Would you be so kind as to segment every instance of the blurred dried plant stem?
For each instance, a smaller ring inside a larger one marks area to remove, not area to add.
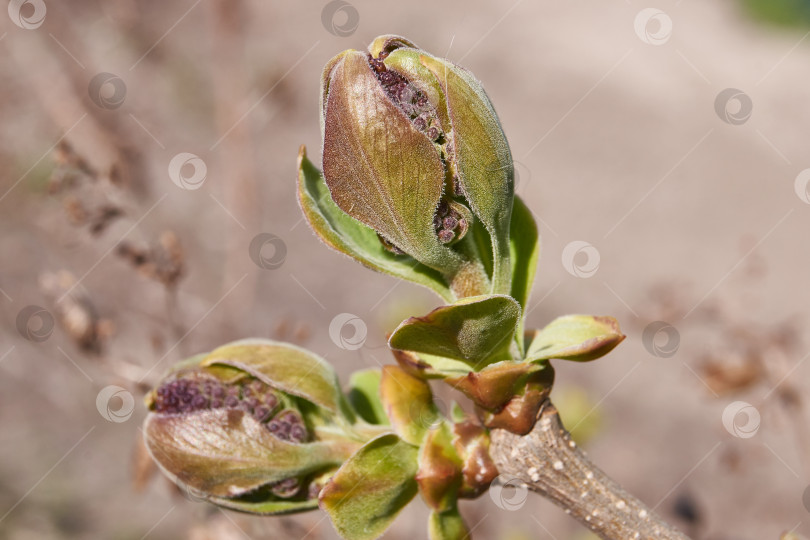
[[[612,540],[645,539],[674,540],[689,540],[687,537],[662,520],[646,505],[628,493],[592,463],[578,447],[562,425],[556,408],[548,399],[541,408],[536,425],[529,434],[522,436],[498,429],[492,431],[491,453],[500,473],[520,480],[531,490],[549,499],[601,538]]]
[[[26,85],[35,94],[37,101],[64,137],[70,135],[71,144],[79,155],[85,156],[93,170],[115,184],[125,186],[136,196],[144,196],[147,187],[137,152],[127,144],[123,128],[120,124],[120,115],[103,115],[100,109],[88,105],[86,89],[93,70],[64,55],[58,56],[53,50],[53,44],[47,42],[46,34],[36,34],[23,39],[4,40],[10,59],[18,65],[16,72],[25,78]],[[76,32],[71,23],[72,17],[67,16],[60,19],[58,42],[66,43],[76,56],[87,58],[80,41],[75,39]],[[58,37],[51,35],[55,41]]]
[[[99,237],[117,220],[132,221],[131,215],[143,213],[125,203],[129,191],[111,182],[108,177],[100,174],[91,166],[84,156],[78,154],[68,142],[60,141],[55,152],[56,165],[49,183],[50,194],[61,198],[68,220],[77,228],[87,227],[91,240]],[[179,339],[183,334],[176,306],[177,286],[185,271],[185,256],[178,237],[172,230],[162,231],[157,241],[136,242],[123,238],[114,245],[116,255],[131,265],[141,276],[159,283],[165,288],[166,307],[169,326],[175,339]],[[92,306],[87,294],[73,289],[79,285],[68,271],[63,271],[70,279],[60,279],[61,294],[57,294],[53,279],[43,283],[43,289],[54,301],[58,313],[65,310],[65,305]],[[86,330],[78,337],[76,324],[69,325],[62,321],[65,328],[81,348],[100,352],[101,346],[100,337],[109,337],[111,331],[105,334]],[[82,301],[77,303],[75,296],[81,294]],[[94,309],[86,308],[86,312],[91,313]],[[79,313],[75,308],[70,313]]]

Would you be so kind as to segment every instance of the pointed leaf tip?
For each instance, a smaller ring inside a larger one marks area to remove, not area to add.
[[[568,315],[556,319],[541,330],[535,331],[529,335],[529,343],[526,357],[526,361],[536,361],[552,359],[560,359],[576,361],[590,361],[605,355],[625,339],[625,335],[620,331],[618,322],[614,317],[582,315]]]

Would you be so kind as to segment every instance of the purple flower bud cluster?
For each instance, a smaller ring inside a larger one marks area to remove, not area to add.
[[[182,413],[200,410],[225,407],[229,403],[233,403],[235,407],[239,402],[239,387],[227,388],[216,379],[195,377],[196,378],[180,378],[172,380],[161,385],[156,392],[154,407],[156,411],[164,413]]]
[[[468,224],[465,218],[448,204],[442,200],[434,217],[434,225],[438,238],[442,243],[446,244],[454,240],[458,234],[460,238],[467,231]]]
[[[394,71],[387,68],[383,61],[385,55],[377,59],[369,57],[369,64],[386,94],[393,103],[408,116],[415,127],[432,141],[437,142],[443,142],[443,132],[437,118],[436,112],[425,94],[408,81],[405,77]]]
[[[308,433],[303,420],[299,413],[293,410],[286,410],[275,416],[267,425],[268,429],[277,437],[281,439],[297,443],[305,442],[308,438]]]
[[[258,421],[265,424],[268,430],[280,439],[298,443],[308,441],[309,435],[302,417],[299,413],[293,410],[281,410],[279,395],[269,386],[256,378],[249,378],[234,384],[227,385],[212,377],[194,376],[186,376],[165,382],[155,391],[154,410],[160,413],[176,414],[203,410],[224,408],[241,410],[252,416]]]

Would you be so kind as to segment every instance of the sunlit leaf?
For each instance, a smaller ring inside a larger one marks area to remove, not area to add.
[[[561,359],[577,361],[590,361],[605,355],[618,345],[626,337],[621,332],[617,321],[613,317],[581,315],[568,315],[556,319],[544,328],[533,333],[530,337],[525,360],[534,361],[552,359]]]
[[[426,432],[439,421],[439,412],[433,401],[431,389],[427,382],[410,374],[399,366],[389,365],[383,367],[380,388],[380,395],[388,418],[395,433],[407,442],[418,446],[424,438]]]
[[[334,413],[340,412],[342,395],[333,367],[323,359],[308,351],[290,344],[257,339],[239,341],[217,348],[208,355],[203,362],[204,367],[222,365],[237,368],[257,378],[270,386],[292,395],[303,398]]]
[[[525,317],[536,271],[540,252],[540,244],[538,230],[531,212],[519,196],[515,196],[510,229],[510,248],[512,263],[512,270],[511,295],[520,305]],[[523,318],[516,333],[520,346],[523,351]]]
[[[318,442],[298,444],[284,441],[272,435],[266,426],[238,409],[209,409],[181,415],[152,413],[147,417],[144,427],[144,439],[153,458],[169,477],[200,492],[220,497],[232,497],[242,495],[265,484],[311,473],[326,467],[338,465],[354,451],[358,445],[340,441]]]
[[[406,320],[394,331],[389,340],[389,344],[392,348],[417,352],[464,362],[474,370],[479,370],[493,362],[510,358],[509,349],[513,339],[520,316],[520,306],[511,297],[503,295],[493,295],[464,298],[451,305],[439,307],[423,317],[414,317]]]
[[[474,212],[490,232],[494,259],[493,292],[507,294],[510,290],[509,232],[514,190],[514,171],[510,149],[495,111],[480,82],[466,70],[450,62],[424,54],[420,60],[434,75],[444,91],[452,127],[461,185],[464,193]]]
[[[384,248],[374,230],[356,220],[341,210],[333,201],[322,174],[307,158],[305,149],[302,145],[299,153],[298,164],[299,175],[298,192],[299,200],[303,213],[313,230],[322,241],[332,248],[357,260],[371,269],[422,285],[431,289],[446,301],[452,301],[453,297],[441,273],[422,264],[408,255],[396,255]]]
[[[417,470],[418,448],[389,433],[369,442],[342,465],[338,471],[320,492],[320,507],[328,513],[338,533],[344,538],[351,540],[370,540],[379,537],[391,524],[397,515],[418,492],[415,477]]]

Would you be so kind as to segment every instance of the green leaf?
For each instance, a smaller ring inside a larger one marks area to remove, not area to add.
[[[339,465],[355,451],[360,444],[346,441],[317,442],[298,444],[284,441],[272,435],[265,425],[238,409],[210,409],[180,415],[151,413],[145,419],[144,436],[149,452],[161,468],[172,480],[205,494],[218,497],[236,497],[267,484],[295,476],[305,475],[327,467]]]
[[[440,414],[433,400],[432,390],[427,382],[409,373],[400,366],[388,365],[383,367],[380,388],[380,396],[389,420],[395,433],[408,443],[418,446],[423,440],[428,429],[432,428],[439,420]]]
[[[206,499],[212,503],[226,508],[242,512],[259,515],[279,515],[304,512],[318,508],[318,503],[317,499],[300,500],[286,500],[280,499],[256,501],[215,497],[210,497]]]
[[[415,477],[417,470],[418,449],[392,434],[387,434],[370,441],[345,462],[320,492],[320,505],[329,515],[338,533],[344,538],[351,540],[374,539],[382,535],[398,514],[418,492]]]
[[[234,342],[216,349],[209,354],[203,362],[204,366],[224,365],[242,370],[274,388],[305,399],[334,413],[342,412],[341,405],[342,395],[335,372],[331,365],[321,358],[306,350],[290,344],[258,339],[249,339]]]
[[[365,421],[371,424],[378,425],[385,425],[389,424],[384,407],[380,398],[380,391],[381,371],[375,368],[357,371],[352,374],[349,381],[349,389],[347,396],[350,403],[359,416]]]
[[[234,498],[225,498],[192,493],[207,501],[220,506],[242,512],[259,515],[279,515],[304,512],[318,508],[318,502],[317,495],[311,496],[314,488],[316,494],[333,475],[339,467],[331,467],[323,471],[319,471],[314,477],[310,476],[302,481],[299,493],[291,498],[280,498],[275,494],[272,486],[265,486],[241,496]]]
[[[446,301],[452,301],[454,297],[441,274],[407,255],[396,255],[384,248],[375,231],[343,212],[333,201],[322,174],[307,158],[304,145],[299,151],[298,164],[299,176],[298,193],[299,201],[305,217],[319,238],[330,247],[353,258],[369,268],[430,288]]]
[[[395,349],[390,349],[393,355],[399,365],[412,375],[421,379],[444,379],[450,377],[460,377],[472,372],[472,368],[464,362],[427,354]]]
[[[504,295],[491,295],[464,298],[451,305],[439,307],[423,317],[415,317],[407,319],[396,328],[389,340],[391,348],[411,351],[462,361],[476,371],[493,362],[510,358],[509,349],[521,314],[520,306],[511,297]]]
[[[552,359],[562,359],[576,361],[588,361],[596,359],[608,353],[620,343],[625,337],[621,332],[617,321],[612,317],[581,315],[568,315],[556,319],[540,331],[535,331],[530,341],[526,355],[526,361],[538,361]]]
[[[445,172],[439,153],[431,140],[418,130],[386,94],[369,65],[367,55],[358,51],[350,51],[332,68],[326,102],[323,153],[324,176],[333,200],[344,212],[373,229],[404,252],[446,276],[454,275],[463,262],[461,257],[439,241],[432,222],[444,188]]]
[[[515,196],[510,229],[510,249],[512,264],[511,295],[520,305],[524,314],[526,313],[536,271],[540,250],[539,236],[536,224],[531,212],[525,204],[519,197]],[[521,352],[523,351],[523,334],[524,316],[520,322],[516,334]]]
[[[457,508],[457,507],[441,512],[432,511],[429,518],[429,538],[432,540],[467,540],[471,538],[470,533],[465,524]]]
[[[441,378],[462,376],[473,371],[473,368],[466,362],[429,354],[422,353],[418,353],[417,356],[420,360],[429,366],[426,374],[428,378]]]
[[[492,281],[494,293],[507,294],[510,290],[509,232],[514,190],[514,169],[510,150],[496,113],[480,82],[469,72],[450,62],[423,54],[420,60],[434,75],[444,91],[450,118],[462,189],[475,214],[484,224],[491,235],[494,266]]]

